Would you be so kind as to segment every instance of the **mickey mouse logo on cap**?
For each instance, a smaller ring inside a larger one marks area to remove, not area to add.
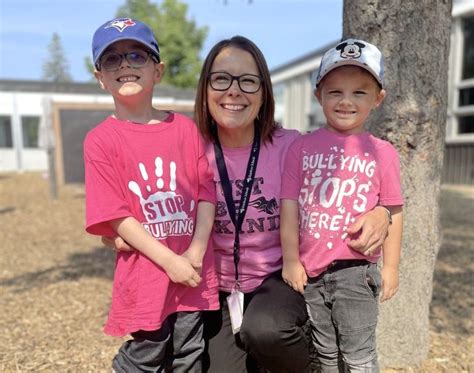
[[[344,42],[338,45],[337,44],[336,50],[340,50],[341,51],[340,56],[343,58],[357,58],[361,56],[361,49],[366,47],[364,43],[354,41],[350,41],[348,42]]]

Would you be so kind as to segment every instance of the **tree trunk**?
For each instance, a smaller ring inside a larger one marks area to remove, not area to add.
[[[381,305],[378,331],[377,335],[380,365],[394,367],[420,364],[427,356],[429,349],[429,311],[432,294],[432,281],[435,262],[441,241],[439,222],[439,199],[447,110],[449,41],[450,37],[452,0],[344,0],[344,37],[360,38],[376,45],[382,50],[385,58],[385,76],[387,97],[380,110],[373,113],[369,127],[376,136],[389,140],[398,149],[401,159],[403,191],[405,198],[403,244],[400,271],[400,286],[398,294],[391,300]]]

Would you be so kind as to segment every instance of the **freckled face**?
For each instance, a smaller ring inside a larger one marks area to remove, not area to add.
[[[95,72],[95,75],[103,89],[108,91],[115,97],[124,97],[137,95],[143,93],[153,94],[154,85],[160,82],[164,67],[162,63],[156,64],[150,57],[144,66],[137,68],[131,67],[126,58],[122,58],[121,64],[118,70],[114,71],[107,71],[104,69]],[[106,49],[103,55],[110,53],[114,53],[123,54],[135,51],[146,51],[146,48],[141,44],[132,40],[125,40],[116,42]]]
[[[322,81],[316,92],[316,97],[322,106],[326,119],[328,129],[335,132],[341,132],[347,134],[359,133],[364,131],[364,124],[372,109],[378,107],[385,97],[385,90],[381,90],[373,77],[367,72],[356,66],[341,66],[332,71],[325,76]]]
[[[224,132],[244,133],[249,132],[253,133],[253,125],[262,104],[262,88],[255,93],[250,94],[241,91],[236,80],[234,80],[230,88],[225,91],[214,91],[208,83],[207,90],[207,102],[209,111],[219,127],[219,131]],[[216,57],[211,68],[211,72],[226,72],[234,76],[238,76],[246,74],[260,75],[256,62],[250,53],[241,49],[232,47],[226,47]]]

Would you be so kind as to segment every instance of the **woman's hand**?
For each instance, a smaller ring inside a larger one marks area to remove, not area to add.
[[[348,245],[353,249],[367,256],[371,255],[381,247],[384,241],[387,236],[389,224],[389,220],[387,212],[383,207],[378,206],[360,217],[346,230],[349,235],[360,233],[359,237],[348,242]]]
[[[133,251],[134,249],[124,240],[119,236],[112,237],[102,236],[101,240],[104,245],[108,247],[113,249],[118,252],[121,251]]]

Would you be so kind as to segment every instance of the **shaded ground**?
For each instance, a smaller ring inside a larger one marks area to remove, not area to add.
[[[110,361],[122,340],[106,336],[100,331],[107,312],[113,274],[113,251],[102,247],[98,238],[89,236],[83,232],[84,200],[82,187],[69,187],[63,189],[58,200],[50,200],[47,181],[39,174],[6,175],[0,175],[0,229],[1,233],[0,278],[0,331],[2,338],[0,353],[0,372],[110,372]],[[431,338],[430,355],[421,367],[401,370],[385,369],[385,373],[400,372],[424,373],[433,372],[474,372],[473,298],[474,240],[474,188],[443,188],[441,204],[444,239],[435,270],[430,332]]]

